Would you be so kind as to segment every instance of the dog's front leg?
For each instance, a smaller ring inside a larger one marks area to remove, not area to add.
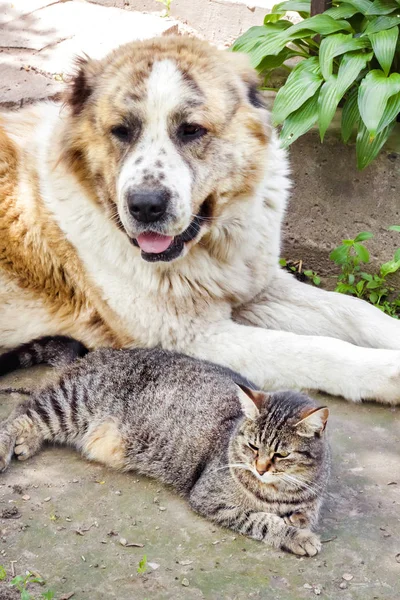
[[[270,329],[288,331],[302,335],[314,335],[338,338],[360,346],[375,348],[400,349],[400,321],[394,319],[362,300],[342,294],[325,291],[313,286],[301,283],[288,273],[277,268],[276,274],[270,282],[268,288],[248,304],[238,308],[235,312],[234,319],[241,323],[253,325]]]
[[[189,343],[180,349],[189,354],[224,365],[240,373],[261,388],[266,390],[296,388],[320,390],[355,401],[366,399],[374,399],[383,403],[396,404],[400,402],[400,351],[381,350],[358,347],[343,341],[321,336],[306,336],[242,325],[229,320],[207,325],[204,329],[204,323],[197,325],[196,332]]]

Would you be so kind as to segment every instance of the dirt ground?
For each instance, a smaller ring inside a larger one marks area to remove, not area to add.
[[[117,474],[99,465],[86,462],[70,449],[49,447],[36,457],[24,463],[14,461],[8,471],[0,476],[0,561],[7,572],[7,580],[0,583],[0,600],[8,599],[8,583],[14,574],[22,574],[29,570],[39,574],[47,581],[44,586],[32,585],[30,591],[36,599],[47,589],[54,590],[56,599],[92,600],[117,598],[123,600],[189,600],[193,599],[222,600],[300,600],[315,597],[348,600],[398,600],[400,596],[400,410],[371,404],[353,405],[339,399],[320,396],[320,401],[329,405],[331,412],[329,427],[333,453],[333,472],[319,530],[324,542],[321,554],[314,558],[296,558],[212,525],[192,512],[183,500],[159,483],[129,474]],[[29,387],[50,376],[49,370],[37,368],[3,378],[0,387],[19,385]],[[19,400],[18,395],[0,394],[0,417],[4,418]],[[138,575],[138,565],[145,555],[147,560],[146,572]]]

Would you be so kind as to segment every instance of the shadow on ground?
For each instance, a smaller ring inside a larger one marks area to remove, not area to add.
[[[324,542],[321,554],[314,558],[296,558],[216,527],[191,512],[185,502],[156,482],[130,474],[118,474],[98,465],[86,462],[73,452],[62,448],[49,448],[26,463],[13,462],[8,472],[0,476],[0,515],[15,513],[13,518],[0,518],[0,562],[7,570],[9,582],[12,567],[18,575],[28,569],[41,574],[46,580],[46,587],[55,591],[57,600],[74,593],[73,600],[121,599],[146,600],[189,600],[193,599],[222,600],[266,599],[271,600],[299,600],[315,597],[349,600],[398,600],[400,592],[400,493],[399,449],[400,445],[400,410],[368,404],[353,406],[341,400],[320,396],[320,400],[331,408],[330,433],[333,449],[333,471],[320,529]],[[1,386],[30,386],[51,375],[47,370],[37,369],[2,379]],[[5,417],[18,400],[18,396],[0,395],[0,418]],[[149,564],[146,574],[137,574],[138,564],[145,554]],[[6,583],[0,584],[0,598],[5,597]],[[121,545],[120,538],[140,546]],[[35,593],[38,598],[41,592],[36,585]]]

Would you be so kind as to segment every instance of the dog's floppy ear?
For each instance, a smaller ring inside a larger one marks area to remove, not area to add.
[[[250,104],[257,108],[266,108],[264,100],[262,95],[258,88],[260,84],[260,79],[255,69],[251,66],[249,57],[246,54],[238,52],[232,52],[224,51],[229,61],[247,87],[247,94]]]
[[[78,115],[82,110],[93,91],[95,80],[99,70],[99,61],[93,60],[86,55],[83,57],[77,57],[75,60],[75,73],[72,77],[66,99],[67,104],[70,106],[74,115]]]

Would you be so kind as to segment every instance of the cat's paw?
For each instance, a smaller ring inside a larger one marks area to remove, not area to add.
[[[22,461],[26,460],[32,456],[37,453],[41,445],[41,439],[37,436],[32,435],[30,436],[25,433],[22,437],[17,438],[14,449],[14,452],[18,459],[18,460]]]
[[[315,556],[321,549],[321,542],[318,536],[308,529],[290,528],[290,532],[282,546],[282,549],[289,551],[297,555],[304,556]]]
[[[303,529],[308,527],[310,523],[309,519],[306,514],[305,514],[301,512],[295,512],[288,515],[284,516],[284,520],[287,525],[302,529]]]
[[[0,431],[0,472],[5,471],[9,464],[14,450],[14,443],[15,439],[9,432],[5,431]]]

